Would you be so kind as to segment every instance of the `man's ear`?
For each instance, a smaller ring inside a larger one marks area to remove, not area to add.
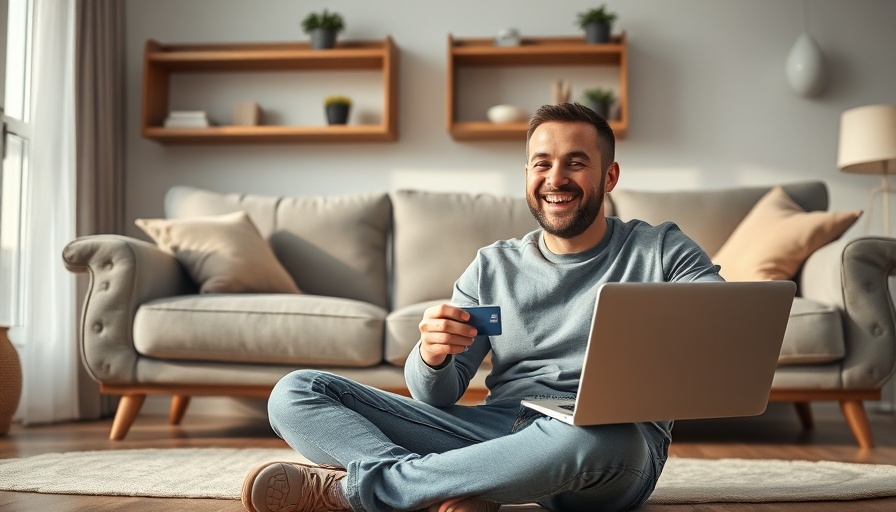
[[[619,179],[620,170],[619,166],[617,162],[613,162],[608,168],[604,180],[604,187],[605,193],[609,193],[614,189]]]

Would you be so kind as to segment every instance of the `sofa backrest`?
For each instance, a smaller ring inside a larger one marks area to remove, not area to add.
[[[392,194],[378,193],[335,196],[284,197],[219,193],[185,186],[172,187],[165,197],[165,214],[172,219],[246,211],[301,290],[310,294],[340,297],[368,302],[388,309],[391,284],[391,310],[417,303],[450,298],[454,283],[482,248],[498,240],[519,238],[538,227],[523,198],[480,194],[431,192],[402,190]],[[615,215],[624,220],[639,219],[655,224],[673,220],[712,256],[761,197],[772,188],[768,186],[683,191],[644,191],[615,189],[606,203],[606,215]],[[815,181],[782,185],[786,192],[807,211],[828,209],[828,192],[825,183]],[[392,252],[391,273],[388,259],[390,235]]]
[[[393,309],[398,309],[415,303],[450,298],[454,283],[474,259],[478,250],[498,240],[520,238],[539,226],[531,214],[524,198],[494,196],[485,194],[445,193],[401,190],[392,195],[394,216],[393,269]]]
[[[168,218],[183,218],[222,214],[242,210],[246,211],[261,233],[269,242],[279,261],[292,276],[300,289],[305,293],[360,300],[388,309],[388,284],[387,255],[392,226],[391,201],[386,193],[380,193],[334,196],[284,197],[257,195],[225,194],[184,186],[175,186],[165,196],[165,213]]]
[[[696,241],[710,256],[714,255],[760,198],[772,188],[771,186],[756,186],[721,189],[646,191],[615,189],[610,196],[614,213],[623,220],[639,219],[655,225],[668,221],[676,222],[683,232]],[[812,181],[781,185],[787,194],[806,211],[828,210],[828,191],[824,182]]]

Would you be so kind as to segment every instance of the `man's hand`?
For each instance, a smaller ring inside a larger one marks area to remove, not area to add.
[[[471,345],[476,334],[476,329],[464,323],[469,320],[470,314],[454,305],[442,304],[427,309],[419,326],[421,334],[421,345],[420,350],[422,358],[428,365],[436,367],[442,364],[449,354],[456,354],[464,352]]]

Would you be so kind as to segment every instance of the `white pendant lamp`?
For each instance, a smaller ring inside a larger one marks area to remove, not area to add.
[[[791,88],[800,96],[809,97],[819,94],[823,88],[825,80],[825,59],[820,47],[808,33],[806,28],[808,19],[805,0],[803,3],[804,21],[803,33],[799,36],[791,49],[786,62],[786,77]]]

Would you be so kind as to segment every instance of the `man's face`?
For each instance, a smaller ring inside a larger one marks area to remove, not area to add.
[[[605,187],[596,129],[588,123],[577,123],[548,122],[539,126],[533,133],[529,143],[526,171],[527,180],[526,189],[527,201],[531,212],[543,229],[549,234],[565,239],[571,239],[583,233],[594,223],[602,207]]]

